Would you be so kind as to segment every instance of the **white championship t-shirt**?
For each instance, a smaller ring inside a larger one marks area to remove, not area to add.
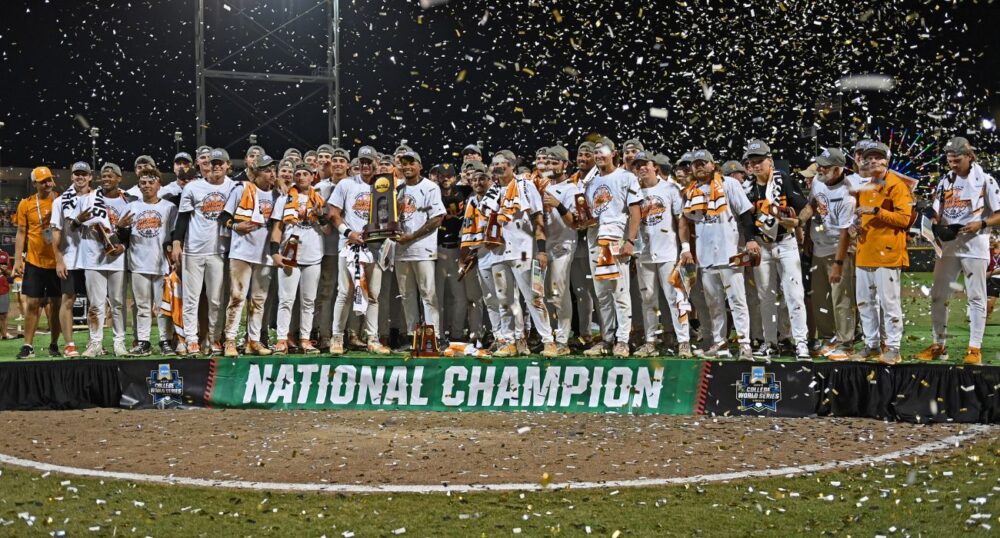
[[[168,243],[176,222],[177,206],[165,200],[159,199],[156,203],[150,204],[140,200],[131,202],[127,208],[132,215],[132,220],[128,260],[129,270],[135,273],[153,275],[166,275],[169,271],[168,265],[163,246]]]
[[[851,194],[849,181],[845,179],[832,187],[814,177],[809,199],[816,202],[815,210],[810,234],[813,244],[813,256],[827,257],[836,255],[839,239],[842,231],[850,228],[855,219],[856,200]]]
[[[53,246],[60,249],[63,254],[63,259],[67,270],[77,270],[78,257],[83,231],[82,227],[74,226],[72,221],[79,215],[81,206],[87,195],[77,196],[73,191],[67,191],[69,195],[64,193],[55,199],[50,222],[50,226],[61,231],[61,244]]]
[[[258,188],[256,196],[257,209],[264,220],[263,225],[251,232],[242,234],[233,230],[230,239],[229,258],[240,260],[254,264],[274,265],[269,253],[268,246],[270,234],[271,219],[275,206],[275,198],[281,196],[277,189],[265,191]],[[224,210],[231,215],[235,215],[238,205],[246,187],[246,183],[239,183],[233,187]]]
[[[578,231],[567,225],[555,207],[545,212],[545,218],[546,246],[549,252],[555,255],[560,255],[575,248],[579,237]],[[557,183],[551,183],[544,189],[567,209],[569,213],[574,214],[576,205],[575,198],[576,194],[581,192],[580,187],[568,180]]]
[[[335,230],[334,233],[323,235],[323,252],[324,256],[336,256],[339,252],[339,237]],[[323,200],[328,201],[334,190],[336,185],[331,178],[326,178],[319,181],[314,187],[319,193]]]
[[[637,177],[621,168],[617,168],[608,175],[596,175],[586,187],[586,197],[592,213],[598,220],[599,224],[590,228],[588,232],[588,240],[592,246],[596,244],[597,237],[604,237],[616,239],[624,238],[629,215],[629,208],[632,204],[641,203],[642,198],[641,191]]]
[[[204,180],[194,180],[187,184],[182,191],[179,207],[179,213],[191,212],[186,237],[184,243],[184,253],[191,255],[220,255],[224,253],[227,246],[221,235],[222,228],[217,219],[224,209],[234,182],[226,176],[221,184],[216,185]]]
[[[403,184],[399,187],[397,199],[400,223],[404,232],[409,234],[418,230],[430,220],[446,213],[442,200],[440,188],[437,184],[426,178],[422,178],[416,185]],[[437,231],[436,229],[421,238],[406,245],[398,245],[395,254],[395,260],[400,261],[424,261],[437,259]]]
[[[520,211],[516,213],[512,219],[502,225],[502,235],[505,242],[505,247],[503,252],[496,261],[519,261],[532,259],[535,246],[534,227],[531,217],[544,210],[540,194],[532,181],[521,178],[516,178],[511,181],[517,181],[527,203],[527,207],[522,206]],[[501,193],[506,192],[506,187],[501,187]]]
[[[664,180],[659,180],[654,186],[642,189],[643,199],[641,206],[641,218],[640,235],[644,247],[637,260],[642,263],[673,263],[677,261],[678,254],[677,241],[677,234],[674,228],[674,217],[678,217],[682,213],[683,204],[678,187]]]
[[[115,197],[98,197],[99,191],[93,191],[84,198],[79,208],[80,212],[91,207],[92,218],[86,221],[78,254],[77,269],[120,271],[125,270],[125,254],[110,257],[105,255],[103,241],[96,227],[99,223],[112,235],[118,234],[116,227],[119,219],[126,211],[133,197],[126,197],[123,191],[119,191],[120,195]]]
[[[1000,189],[996,180],[980,168],[978,164],[974,164],[969,176],[975,176],[975,187],[970,189],[970,177],[954,177],[950,173],[942,177],[935,191],[933,207],[939,217],[938,224],[947,225],[966,225],[972,222],[981,220],[1000,210]],[[940,241],[943,257],[949,256],[989,260],[989,235],[990,231],[987,229],[975,234],[958,234],[953,241]]]
[[[702,221],[693,221],[696,238],[696,256],[700,267],[705,268],[731,265],[729,259],[738,253],[740,238],[737,216],[745,212],[753,209],[740,182],[731,177],[723,177],[723,191],[726,198],[727,210],[720,215],[712,216],[706,215]],[[710,184],[700,185],[707,198],[710,193]]]
[[[327,203],[341,210],[345,225],[351,230],[361,233],[369,222],[369,217],[371,205],[371,186],[364,182],[360,175],[354,175],[341,180],[334,189]],[[347,240],[342,233],[338,233],[340,240],[339,245],[341,256],[347,257]]]
[[[297,222],[288,222],[284,224],[281,244],[282,252],[292,235],[298,235],[299,242],[296,259],[299,266],[309,266],[321,263],[323,255],[322,234],[317,223]],[[271,220],[281,222],[288,195],[282,195],[276,200],[275,205],[276,210],[272,213]],[[305,192],[298,194],[300,211],[305,211],[308,196]]]

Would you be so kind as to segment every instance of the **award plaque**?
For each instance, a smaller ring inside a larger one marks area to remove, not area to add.
[[[591,227],[597,224],[598,220],[594,216],[588,203],[584,193],[578,193],[574,196],[576,215],[576,219],[577,227],[581,229]]]
[[[402,229],[400,225],[397,200],[397,190],[394,178],[389,174],[378,174],[373,180],[371,187],[369,222],[363,230],[363,239],[368,242],[395,238],[402,234]]]
[[[440,353],[433,325],[425,324],[418,324],[415,328],[411,350],[411,357],[439,357]]]
[[[497,211],[493,211],[488,219],[483,242],[489,246],[503,246],[504,242],[502,232],[502,226],[498,220],[499,214]]]
[[[101,223],[94,226],[98,233],[103,246],[103,251],[105,255],[112,256],[116,254],[117,247],[121,244],[117,235],[110,233]]]
[[[298,235],[292,234],[286,242],[281,252],[284,265],[290,267],[298,267],[297,258],[298,250],[300,242],[300,239]]]
[[[746,252],[740,252],[730,258],[730,265],[734,267],[755,267],[760,265],[760,256]]]

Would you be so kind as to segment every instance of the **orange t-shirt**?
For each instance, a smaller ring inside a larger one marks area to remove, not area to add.
[[[52,213],[54,198],[39,199],[38,194],[30,197],[22,199],[17,208],[16,215],[18,226],[25,228],[27,256],[25,261],[37,267],[47,269],[55,269],[56,262],[52,245],[45,241],[44,230],[49,229]]]
[[[861,191],[858,195],[858,207],[880,207],[879,211],[876,215],[866,214],[861,216],[855,263],[857,267],[907,267],[909,264],[906,240],[913,210],[913,196],[904,181],[890,171],[886,176],[884,184],[871,183],[875,188]]]

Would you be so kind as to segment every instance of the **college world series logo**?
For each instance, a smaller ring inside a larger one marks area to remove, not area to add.
[[[778,403],[781,399],[782,386],[780,381],[776,381],[774,373],[768,373],[763,366],[755,366],[748,372],[744,372],[736,384],[736,396],[740,406],[740,410],[748,410],[760,413],[766,411],[776,412]]]
[[[179,375],[179,371],[175,369],[171,369],[169,363],[165,364],[159,364],[157,370],[152,370],[147,380],[148,392],[152,396],[154,405],[160,408],[164,408],[172,404],[178,405],[183,403],[182,400],[184,385],[184,379]]]

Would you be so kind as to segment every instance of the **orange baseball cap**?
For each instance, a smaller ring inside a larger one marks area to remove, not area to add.
[[[45,166],[41,166],[33,169],[31,173],[31,177],[34,182],[41,182],[53,178],[53,174],[49,168]]]

